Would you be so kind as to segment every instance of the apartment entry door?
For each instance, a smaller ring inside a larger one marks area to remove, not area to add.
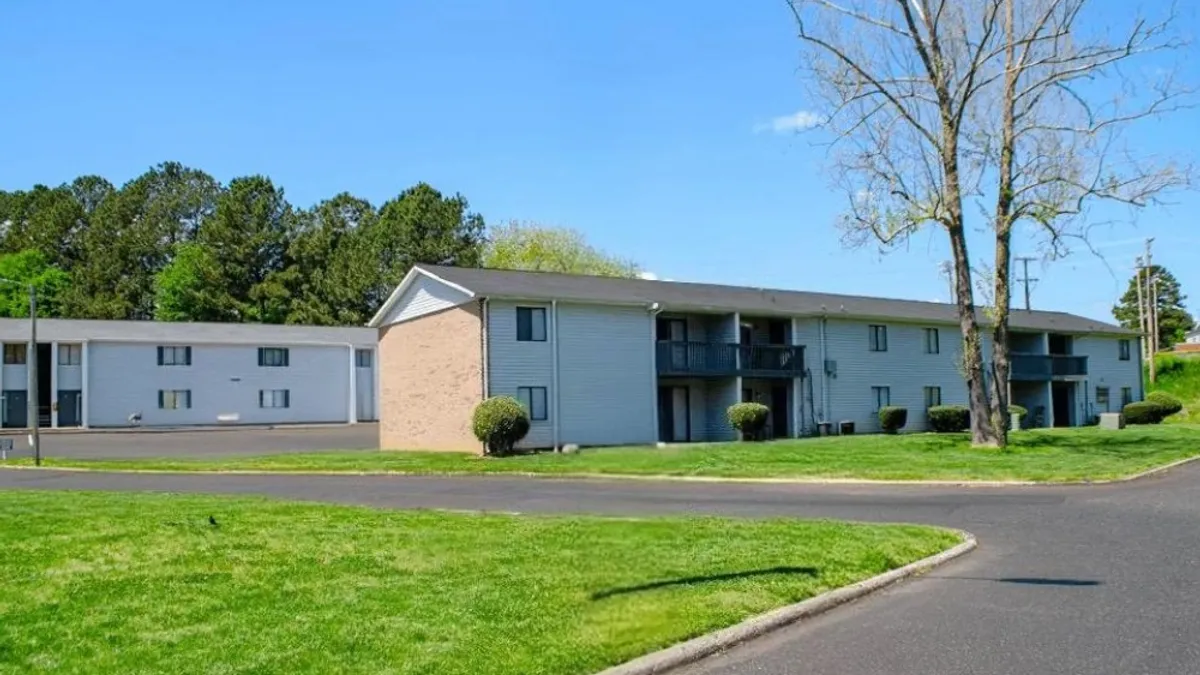
[[[1075,405],[1075,383],[1065,382],[1053,382],[1052,387],[1052,402],[1054,418],[1054,427],[1067,427],[1074,426],[1073,413]]]
[[[664,442],[687,442],[691,440],[690,417],[690,400],[688,387],[663,385],[659,387],[658,394],[659,429],[659,441]]]

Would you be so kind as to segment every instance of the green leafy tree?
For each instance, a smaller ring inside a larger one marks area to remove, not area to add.
[[[29,317],[29,302],[28,289],[31,284],[34,288],[37,298],[38,317],[60,317],[60,299],[63,291],[69,283],[69,274],[49,263],[42,252],[31,249],[19,252],[0,255],[0,278],[15,282],[0,284],[0,317]]]
[[[378,219],[366,234],[367,255],[372,259],[375,275],[367,300],[371,312],[376,310],[413,265],[417,263],[477,267],[481,261],[485,224],[481,216],[469,211],[469,202],[459,194],[449,198],[426,183],[419,183],[382,205]]]
[[[73,184],[53,188],[36,184],[31,190],[6,193],[0,198],[0,223],[6,224],[1,248],[7,252],[38,250],[49,264],[69,268],[82,257],[81,237],[86,228],[88,220],[95,207],[112,193],[112,185],[100,177],[86,176],[75,180]]]
[[[483,266],[492,268],[622,277],[637,277],[640,271],[638,264],[608,254],[589,245],[582,233],[572,229],[514,222],[492,229],[484,251]]]
[[[155,319],[161,321],[237,321],[240,317],[241,307],[221,287],[222,281],[219,267],[210,249],[196,242],[183,242],[177,246],[174,259],[155,276]]]
[[[283,278],[291,287],[287,322],[320,325],[352,325],[365,323],[371,316],[369,298],[379,273],[379,267],[372,258],[372,251],[367,238],[378,217],[376,210],[370,203],[345,192],[298,214],[297,232],[290,245],[288,255],[292,262]]]
[[[1195,321],[1183,304],[1187,297],[1182,294],[1179,282],[1171,272],[1164,267],[1154,264],[1150,269],[1151,278],[1157,279],[1158,294],[1156,308],[1158,323],[1159,340],[1158,349],[1167,349],[1184,340],[1185,336],[1195,325]],[[1135,275],[1128,283],[1127,289],[1113,309],[1113,314],[1122,326],[1135,330],[1140,330],[1137,279]],[[1145,295],[1145,276],[1142,276],[1143,296]]]

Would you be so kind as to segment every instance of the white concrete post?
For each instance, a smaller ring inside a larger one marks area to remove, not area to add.
[[[356,346],[352,344],[348,346],[349,350],[349,375],[348,379],[349,387],[347,419],[349,424],[357,424],[357,373],[356,350]]]
[[[89,424],[89,403],[90,399],[89,380],[89,352],[90,342],[85,340],[82,344],[81,349],[81,414],[80,424],[81,428],[88,428]]]
[[[55,341],[51,341],[50,385],[51,419],[51,428],[58,428],[58,378],[59,360],[58,355],[59,343]]]

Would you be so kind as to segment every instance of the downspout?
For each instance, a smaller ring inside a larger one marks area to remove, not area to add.
[[[481,326],[481,338],[480,342],[481,350],[481,401],[488,399],[490,386],[489,377],[489,322],[488,297],[480,298]],[[480,443],[480,454],[486,454],[486,445]]]
[[[356,346],[352,343],[346,342],[345,345],[348,349],[349,353],[349,371],[348,382],[349,384],[347,418],[347,424],[353,425],[357,423],[357,373]]]
[[[557,300],[552,300],[551,304],[552,354],[552,387],[553,393],[552,434],[553,449],[556,453],[560,450],[560,419],[559,352],[559,335],[558,304]]]
[[[1144,349],[1142,342],[1143,338],[1139,335],[1138,339],[1138,348],[1139,358],[1137,364],[1137,380],[1139,384],[1138,390],[1139,394],[1138,401],[1144,401],[1146,396],[1145,388],[1146,382],[1146,369]]]
[[[650,338],[650,349],[651,361],[650,376],[652,408],[652,426],[651,433],[656,442],[661,442],[659,435],[658,385],[657,360],[657,338],[656,334],[657,326],[656,320],[662,310],[660,304],[656,302],[648,306],[650,326],[649,334]]]
[[[828,381],[829,377],[827,362],[827,335],[826,331],[827,319],[824,311],[819,321],[819,338],[821,357],[821,376],[822,398],[821,422],[829,423],[832,418],[830,408],[829,385]]]

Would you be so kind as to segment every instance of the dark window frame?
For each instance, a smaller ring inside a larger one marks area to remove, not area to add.
[[[1127,339],[1122,339],[1118,341],[1119,353],[1119,361],[1128,361],[1132,360],[1131,340]]]
[[[355,349],[355,365],[359,368],[369,368],[373,366],[373,350],[367,349]]]
[[[886,325],[872,324],[869,327],[869,351],[874,352],[888,352],[888,338]]]
[[[192,349],[190,346],[174,345],[162,345],[157,347],[157,365],[171,367],[180,366],[184,367],[192,365]],[[183,350],[183,358],[181,363],[178,357],[181,349]]]
[[[3,361],[4,365],[26,365],[28,362],[28,345],[25,343],[14,342],[4,344],[3,355]]]
[[[158,408],[161,410],[176,410],[191,409],[192,405],[191,389],[173,389],[171,390],[158,390]],[[170,406],[166,405],[167,394],[170,394],[174,405]],[[179,405],[181,394],[183,398],[183,405]]]
[[[1122,408],[1126,405],[1133,402],[1133,387],[1121,387],[1122,404]]]
[[[1103,412],[1110,412],[1111,396],[1110,388],[1106,386],[1102,387],[1098,386],[1095,389],[1095,399],[1097,408],[1103,406]]]
[[[890,400],[890,386],[872,386],[871,391],[872,397],[875,405],[874,412],[879,412],[883,407],[887,407],[891,405]],[[881,401],[881,398],[886,400]],[[884,395],[881,397],[880,394]]]
[[[290,389],[259,389],[259,409],[290,409]],[[276,393],[282,392],[283,396],[282,405],[276,405]],[[271,405],[266,405],[266,395],[271,394]]]
[[[517,399],[525,408],[530,417],[531,422],[546,421],[549,419],[549,410],[548,389],[544,386],[523,386],[517,388]],[[534,404],[535,400],[535,394],[540,393],[542,408],[541,413],[539,416]]]
[[[289,367],[290,357],[290,349],[286,347],[258,347],[258,367]],[[271,359],[266,358],[268,354],[281,355],[280,359],[271,358]]]
[[[940,386],[926,386],[924,389],[924,395],[926,407],[927,409],[933,407],[942,405],[942,394]],[[930,394],[936,392],[936,397],[930,396]],[[932,402],[932,398],[936,398],[936,402]]]
[[[940,354],[940,329],[936,328],[924,328],[925,348],[925,353],[933,355]]]
[[[518,342],[546,342],[548,338],[545,307],[516,306],[516,336]],[[540,326],[540,339],[537,335],[536,326]],[[540,320],[535,321],[535,317],[540,317]]]

